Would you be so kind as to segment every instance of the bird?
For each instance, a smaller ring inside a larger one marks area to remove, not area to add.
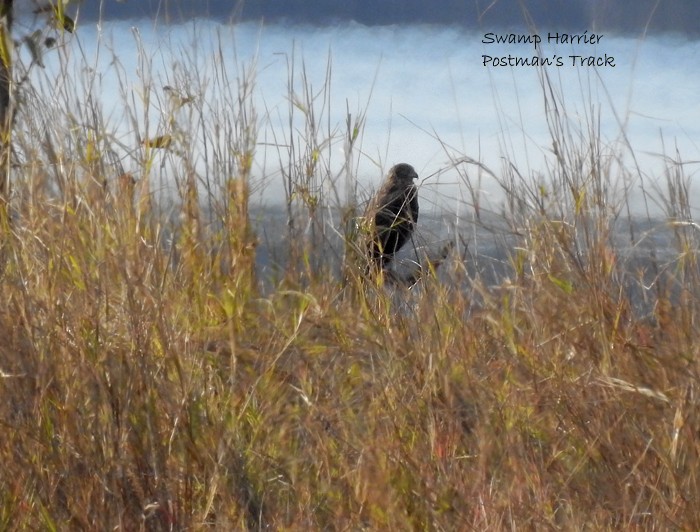
[[[410,164],[400,163],[390,169],[382,185],[370,203],[369,217],[372,225],[368,245],[369,270],[372,266],[382,270],[390,263],[394,255],[410,239],[418,219],[419,209],[417,189],[413,181],[418,178],[418,174]]]

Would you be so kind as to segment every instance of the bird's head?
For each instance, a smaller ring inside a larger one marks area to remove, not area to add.
[[[418,178],[418,175],[412,166],[406,163],[401,163],[392,167],[390,171],[390,176],[394,178],[397,181],[408,184],[412,184],[413,180]]]

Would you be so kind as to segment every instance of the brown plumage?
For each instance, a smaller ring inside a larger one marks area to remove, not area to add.
[[[418,176],[413,167],[405,163],[400,163],[391,168],[384,182],[370,205],[370,218],[373,223],[371,237],[368,247],[369,260],[380,269],[384,268],[392,259],[394,255],[410,238],[418,218],[419,211],[417,189],[413,182]]]

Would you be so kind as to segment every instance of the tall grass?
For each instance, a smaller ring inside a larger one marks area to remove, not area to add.
[[[193,55],[166,82],[181,95],[174,103],[151,78],[152,55],[141,49],[138,86],[127,83],[119,55],[114,56],[131,134],[123,139],[99,98],[99,80],[95,71],[61,72],[60,81],[37,74],[22,86],[15,136],[11,225],[2,229],[0,336],[0,529],[437,529],[698,529],[700,487],[697,229],[690,212],[689,180],[680,154],[667,157],[666,190],[647,191],[666,207],[667,221],[630,219],[626,203],[629,187],[640,182],[639,170],[625,165],[619,151],[634,151],[628,144],[603,145],[596,113],[577,126],[543,71],[542,88],[553,145],[546,175],[525,176],[512,164],[495,171],[461,153],[448,152],[450,170],[461,177],[477,208],[479,178],[496,179],[505,193],[503,213],[475,212],[469,228],[460,227],[451,260],[412,289],[364,282],[358,269],[339,275],[343,246],[333,247],[359,210],[353,189],[364,117],[348,115],[344,130],[329,122],[331,61],[322,87],[313,87],[303,66],[289,58],[288,128],[283,139],[264,133],[271,112],[254,104],[255,64],[230,66],[221,50],[210,68]],[[287,260],[263,291],[255,248],[264,242],[249,204],[252,189],[273,181],[286,190],[286,225],[273,230],[285,235]],[[274,143],[279,171],[257,177],[261,143]],[[485,256],[478,240],[491,233],[502,244],[496,256]],[[337,145],[343,146],[342,173],[333,174],[330,154]],[[167,149],[153,139],[170,136]],[[672,237],[662,249],[657,235]]]

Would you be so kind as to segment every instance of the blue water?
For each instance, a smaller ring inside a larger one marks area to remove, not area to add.
[[[301,140],[304,123],[297,107],[291,124],[300,130],[290,136],[290,84],[298,98],[303,96],[303,76],[315,97],[314,105],[322,141],[321,160],[343,199],[349,188],[342,171],[346,162],[343,137],[347,115],[365,118],[351,158],[351,174],[359,179],[358,196],[367,197],[387,168],[400,161],[410,162],[420,173],[422,198],[436,214],[462,209],[469,198],[462,179],[450,167],[450,160],[466,157],[480,162],[499,176],[506,162],[514,164],[522,176],[546,175],[553,163],[552,142],[546,123],[541,70],[530,66],[484,66],[484,56],[529,59],[537,54],[544,58],[564,58],[564,66],[548,68],[549,84],[566,112],[565,122],[573,136],[587,137],[592,117],[609,155],[651,180],[662,176],[664,167],[660,152],[679,152],[685,161],[699,160],[700,110],[696,103],[700,82],[700,71],[692,66],[698,64],[700,44],[680,38],[660,37],[638,40],[599,33],[595,44],[547,44],[548,28],[540,31],[542,43],[493,44],[486,33],[432,26],[367,27],[351,23],[334,27],[266,26],[250,23],[229,26],[201,19],[190,25],[156,27],[147,21],[107,23],[101,26],[84,25],[63,47],[71,65],[65,71],[77,76],[89,67],[100,73],[92,89],[117,137],[128,147],[136,148],[134,127],[121,110],[124,105],[135,106],[141,137],[154,135],[163,127],[164,85],[174,86],[205,102],[205,112],[218,112],[209,103],[223,99],[214,80],[222,64],[233,96],[244,74],[252,80],[258,132],[254,171],[258,201],[269,204],[284,202],[279,145]],[[496,181],[483,174],[479,187],[480,201],[496,209],[503,199]],[[571,56],[614,58],[614,67],[571,66]],[[46,86],[53,89],[51,76],[61,79],[56,54],[46,54],[47,68],[36,75],[47,76]],[[122,156],[127,171],[140,164],[123,150]],[[151,91],[148,111],[143,110],[144,92]],[[470,177],[476,175],[476,166],[467,166]],[[144,55],[149,68],[142,69]],[[685,167],[692,176],[694,166]],[[166,163],[164,173],[172,175]]]

